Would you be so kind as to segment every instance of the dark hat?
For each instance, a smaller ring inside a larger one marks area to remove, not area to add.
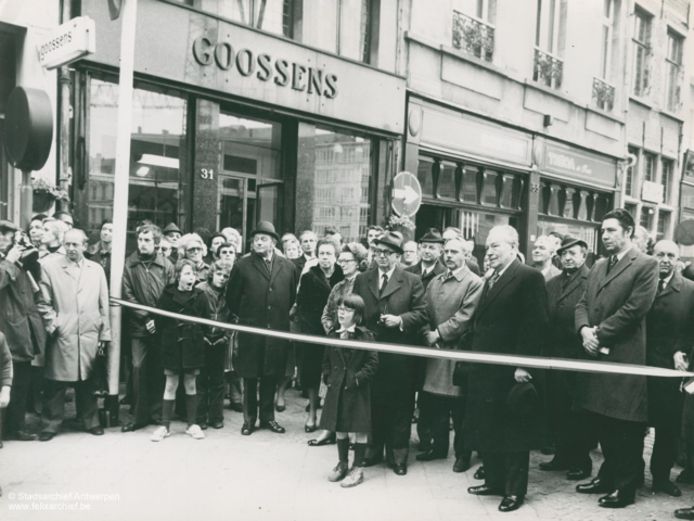
[[[538,409],[540,404],[539,397],[536,387],[532,382],[516,382],[510,390],[506,400],[506,404],[510,413],[516,416],[526,416],[531,414]]]
[[[11,231],[15,232],[19,230],[19,227],[17,226],[12,222],[8,220],[0,220],[0,231],[4,232]]]
[[[276,232],[274,225],[268,221],[259,221],[257,224],[255,229],[250,233],[250,238],[252,238],[257,234],[263,234],[268,235],[272,237],[277,241],[281,240]]]
[[[382,244],[392,249],[399,254],[403,254],[402,244],[403,242],[403,238],[401,234],[391,231],[386,231],[373,242],[376,244]]]
[[[557,250],[556,254],[561,254],[563,251],[576,245],[580,245],[588,249],[588,244],[581,239],[572,237],[567,235],[563,238],[561,242],[561,246]]]
[[[444,240],[442,236],[437,229],[431,228],[422,236],[420,238],[418,242],[421,243],[436,243],[443,244]]]
[[[175,232],[182,233],[180,229],[175,223],[171,222],[171,223],[167,224],[165,228],[163,230],[163,234],[165,235],[169,233]]]

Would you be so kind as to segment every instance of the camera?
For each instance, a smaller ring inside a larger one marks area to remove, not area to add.
[[[34,246],[26,234],[21,231],[16,231],[14,238],[14,244],[22,249],[22,252],[19,261],[21,263],[22,267],[28,270],[32,270],[38,266],[39,252]]]

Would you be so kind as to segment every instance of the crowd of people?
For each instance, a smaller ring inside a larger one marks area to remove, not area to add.
[[[625,209],[615,209],[603,217],[600,235],[604,256],[597,257],[584,240],[554,232],[536,238],[527,264],[519,250],[519,233],[508,224],[489,229],[482,265],[473,254],[475,245],[456,228],[430,229],[415,241],[405,241],[401,233],[372,225],[361,242],[348,242],[333,228],[320,237],[311,230],[280,236],[271,222],[260,221],[249,237],[249,252],[235,228],[184,233],[172,222],[162,229],[146,220],[135,229],[136,248],[124,261],[122,300],[198,318],[324,338],[324,342],[293,342],[281,337],[242,333],[130,308],[124,310],[123,377],[130,414],[120,430],[131,433],[156,424],[150,439],[159,443],[171,434],[173,420],[184,419],[189,437],[204,440],[207,430],[224,428],[224,405],[244,415],[240,435],[251,436],[257,428],[285,433],[274,412],[286,410],[285,390],[298,380],[307,400],[304,431],[315,434],[308,445],[336,444],[338,462],[327,477],[347,488],[362,484],[366,467],[385,464],[399,477],[408,474],[411,428],[416,419],[418,462],[448,458],[453,433],[454,472],[469,471],[474,450],[482,462],[473,475],[484,482],[468,489],[469,494],[500,496],[499,510],[506,513],[522,506],[528,491],[529,451],[541,449],[554,457],[540,464],[541,471],[563,471],[567,480],[587,480],[594,473],[591,452],[598,444],[604,458],[596,477],[575,486],[579,494],[600,494],[599,507],[622,508],[634,502],[636,491],[644,482],[644,439],[650,426],[655,432],[650,467],[653,491],[679,497],[682,493],[670,476],[678,456],[685,467],[676,480],[694,484],[694,400],[682,391],[681,379],[592,372],[543,371],[507,365],[462,363],[446,358],[418,358],[407,353],[411,346],[512,355],[531,355],[624,363],[687,370],[694,339],[694,283],[675,243],[665,240],[653,243]],[[0,406],[5,412],[0,431],[7,439],[51,441],[63,428],[67,389],[73,388],[78,417],[87,433],[103,435],[98,403],[98,375],[110,344],[109,278],[113,224],[105,221],[93,245],[65,212],[51,216],[36,215],[25,231],[9,221],[0,221]],[[399,352],[345,348],[330,339],[398,345]],[[26,427],[27,412],[40,414],[41,427],[37,435]],[[694,507],[677,510],[676,517],[694,520]]]

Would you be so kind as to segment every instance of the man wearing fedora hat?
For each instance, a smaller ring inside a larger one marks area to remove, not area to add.
[[[437,228],[429,228],[419,240],[419,249],[420,261],[404,270],[417,275],[421,279],[425,292],[430,282],[437,276],[446,271],[441,259],[442,248],[444,240]],[[417,422],[417,433],[419,441],[419,451],[426,452],[430,450],[432,437],[430,422],[426,414],[422,415],[422,411],[427,409],[432,410],[426,404],[427,396],[421,393],[427,362],[426,358],[417,358],[417,365],[417,407],[419,411]]]
[[[422,283],[419,277],[400,268],[399,263],[402,252],[402,236],[393,232],[386,232],[374,241],[373,252],[377,267],[357,276],[352,292],[361,296],[365,302],[364,323],[374,333],[377,341],[407,345],[425,321]],[[383,460],[384,446],[388,453],[387,460],[392,459],[393,470],[399,476],[407,473],[408,450],[416,384],[416,359],[407,355],[383,353],[379,355],[379,368],[372,386],[372,442],[366,464],[374,464]]]
[[[279,238],[272,223],[261,220],[251,234],[252,252],[235,262],[227,288],[226,299],[231,313],[238,318],[240,324],[280,331],[289,331],[289,312],[295,300],[298,277],[297,269],[291,261],[275,253],[275,248]],[[284,433],[285,429],[274,419],[274,396],[277,383],[284,374],[288,345],[285,340],[257,335],[240,333],[238,337],[238,356],[237,371],[244,380],[243,405],[244,422],[241,431],[242,435],[250,435],[255,429],[256,418],[260,418],[260,426],[276,433]]]
[[[549,307],[549,326],[547,347],[547,355],[562,358],[585,358],[580,339],[576,334],[574,316],[576,304],[582,295],[588,278],[589,270],[585,263],[588,252],[587,242],[577,238],[565,236],[557,250],[562,266],[562,272],[547,282],[547,288]],[[575,373],[563,371],[550,371],[547,376],[550,425],[555,435],[556,449],[555,456],[551,461],[540,463],[540,469],[545,471],[567,470],[567,479],[580,480],[590,476],[592,465],[589,454],[590,446],[585,427],[585,416],[575,410],[574,404],[575,386]]]
[[[171,251],[169,259],[171,262],[175,264],[178,258],[178,240],[182,237],[182,232],[178,226],[172,222],[167,224],[162,231],[164,237],[171,245]]]

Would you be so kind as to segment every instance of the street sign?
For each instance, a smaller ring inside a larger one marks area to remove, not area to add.
[[[53,69],[69,63],[87,55],[95,52],[95,22],[91,17],[81,16],[72,19],[56,28],[37,45],[39,60],[42,66],[48,69]]]
[[[391,207],[398,215],[410,217],[414,216],[418,211],[421,204],[422,196],[422,191],[420,183],[415,175],[407,171],[402,171],[395,176],[393,182],[393,188],[391,194]]]

